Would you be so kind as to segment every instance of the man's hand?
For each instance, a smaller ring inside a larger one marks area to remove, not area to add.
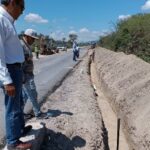
[[[14,85],[12,84],[6,84],[8,85],[4,85],[5,92],[10,96],[14,97],[16,93],[16,90]]]

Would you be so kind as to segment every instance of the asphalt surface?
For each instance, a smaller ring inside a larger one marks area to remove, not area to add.
[[[67,51],[69,52],[62,52],[58,54],[46,56],[40,56],[39,60],[34,58],[34,63],[35,69],[34,67],[35,81],[38,93],[38,99],[40,103],[44,100],[45,100],[46,96],[52,92],[53,92],[53,90],[58,87],[64,78],[65,78],[69,71],[71,71],[75,65],[79,62],[79,60],[75,62],[75,61],[72,60],[72,51]],[[4,118],[5,112],[4,103],[4,99],[2,90],[0,90],[0,113],[0,140],[4,137],[5,133],[5,123]],[[27,103],[25,107],[25,112],[28,112],[32,110],[32,106],[30,102],[27,102]],[[88,49],[83,48],[80,52],[80,59],[86,54],[87,50]]]

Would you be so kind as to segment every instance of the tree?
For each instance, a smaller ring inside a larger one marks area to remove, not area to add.
[[[101,47],[102,46],[108,48],[115,51],[122,51],[127,54],[133,54],[143,59],[148,62],[150,62],[150,14],[136,14],[138,15],[133,15],[133,16],[126,20],[119,21],[116,26],[116,31],[104,37],[101,37],[99,41]]]
[[[69,34],[69,38],[71,42],[72,41],[76,40],[78,36],[75,34]]]
[[[66,40],[66,38],[65,37],[63,39],[62,37],[63,44]]]

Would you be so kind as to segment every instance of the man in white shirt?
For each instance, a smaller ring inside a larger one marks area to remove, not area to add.
[[[14,21],[18,19],[18,18],[22,13],[24,9],[24,0],[1,0],[0,13],[0,82],[1,82],[4,89],[5,99],[5,106],[6,112],[5,116],[6,124],[6,133],[7,149],[9,150],[16,149],[25,150],[31,148],[32,145],[29,143],[25,143],[20,141],[19,139],[24,133],[24,122],[23,111],[21,108],[21,104],[22,76],[22,69],[21,65],[24,61],[24,56],[22,47],[15,29],[14,25]]]
[[[73,47],[72,45],[73,51],[73,59],[75,62],[77,57],[78,59],[78,49],[79,51],[78,46],[76,41],[73,41]]]

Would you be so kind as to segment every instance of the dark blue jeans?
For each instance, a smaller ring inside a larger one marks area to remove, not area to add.
[[[36,117],[37,116],[41,113],[40,109],[40,105],[38,103],[37,98],[38,94],[36,88],[36,86],[34,80],[34,76],[32,75],[28,75],[27,73],[26,77],[26,81],[23,86],[22,90],[24,105],[25,105],[28,99],[30,100],[33,106],[33,110]]]
[[[5,107],[6,111],[5,115],[6,125],[6,137],[7,143],[8,145],[12,144],[16,144],[21,136],[21,131],[23,128],[25,124],[22,107],[21,104],[22,106],[22,68],[17,66],[9,66],[7,67],[16,89],[16,93],[15,97],[8,96],[5,92]]]
[[[73,51],[73,60],[76,61],[77,55],[77,51]]]

